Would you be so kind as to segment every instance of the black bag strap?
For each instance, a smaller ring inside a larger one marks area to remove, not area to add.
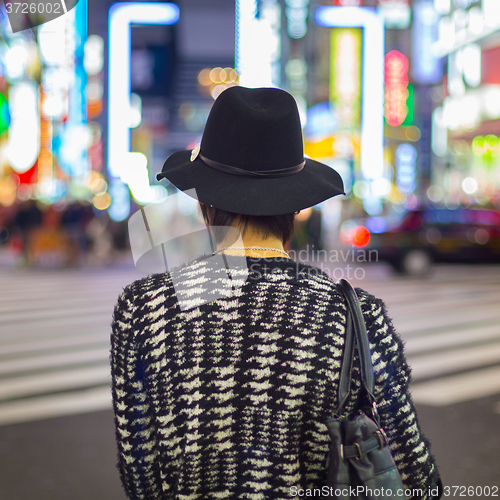
[[[346,402],[350,392],[351,373],[355,346],[357,345],[360,357],[361,377],[362,384],[367,392],[373,406],[374,416],[378,417],[376,410],[374,391],[374,377],[368,338],[365,322],[357,294],[351,284],[346,279],[340,279],[337,283],[346,300],[347,315],[344,353],[339,385],[338,404],[336,414],[340,414]]]

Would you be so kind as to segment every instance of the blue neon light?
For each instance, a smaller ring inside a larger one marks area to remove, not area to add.
[[[412,74],[415,80],[419,83],[427,84],[440,82],[443,75],[443,69],[441,60],[433,55],[432,46],[438,39],[438,25],[440,17],[434,8],[432,0],[419,0],[413,4],[412,54],[411,67]]]

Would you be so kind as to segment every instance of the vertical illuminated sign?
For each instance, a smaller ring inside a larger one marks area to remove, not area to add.
[[[396,185],[401,192],[406,195],[413,193],[416,187],[416,167],[417,151],[411,144],[400,144],[396,149],[395,157],[396,171]]]
[[[279,2],[275,0],[271,0],[264,2],[258,2],[258,0],[236,0],[236,18],[235,23],[236,27],[235,40],[235,67],[239,76],[240,85],[248,87],[280,87],[280,79],[281,37],[280,38],[281,8]]]
[[[317,9],[315,15],[317,24],[324,27],[339,28],[363,28],[362,55],[361,120],[361,141],[360,164],[362,174],[365,179],[376,179],[383,176],[384,164],[383,146],[384,142],[384,121],[383,117],[384,95],[384,58],[385,36],[383,18],[376,12],[369,8],[357,7],[336,7],[324,6]]]
[[[378,7],[385,20],[385,26],[390,29],[405,29],[410,25],[411,17],[411,5],[410,0],[378,0]]]
[[[8,139],[7,158],[10,165],[16,172],[23,173],[30,169],[36,161],[40,150],[40,126],[39,103],[39,95],[37,86],[34,81],[22,81],[11,86],[9,90],[9,112],[11,121],[9,131]]]
[[[142,168],[142,159],[138,169],[134,169],[133,164],[139,157],[130,152],[130,80],[131,52],[130,29],[132,24],[168,25],[176,23],[179,18],[179,9],[175,4],[150,2],[140,3],[122,3],[112,4],[109,13],[108,99],[108,116],[107,163],[112,201],[109,211],[110,217],[116,221],[124,220],[130,213],[130,199],[125,179],[137,179],[137,176],[130,176],[130,171],[142,176],[147,175],[147,171]]]
[[[87,147],[88,135],[86,109],[86,75],[83,63],[83,49],[87,35],[87,0],[82,0],[66,14],[39,27],[37,31],[38,44],[43,65],[40,89],[40,154],[38,160],[38,187],[42,198],[52,202],[64,195],[67,187],[56,175],[55,165],[70,178],[69,192],[78,196],[82,193],[82,187],[87,184],[89,167],[87,157]]]
[[[412,55],[411,68],[413,77],[415,81],[426,84],[439,82],[442,78],[442,64],[440,59],[433,54],[432,46],[439,38],[438,28],[440,16],[436,11],[432,0],[419,0],[413,3]]]
[[[285,0],[286,10],[285,10],[287,21],[287,33],[291,38],[298,39],[304,37],[307,31],[307,19],[309,12],[309,0]],[[264,5],[264,2],[260,3]]]
[[[332,30],[330,36],[331,44],[330,55],[330,100],[333,104],[338,116],[340,129],[350,131],[359,130],[361,119],[361,70],[362,48],[362,33],[360,29],[350,28],[338,28]]]
[[[362,5],[362,4],[361,0],[334,0],[333,3],[334,6],[353,7],[358,7]]]
[[[40,150],[38,158],[38,166],[37,170],[39,189],[42,195],[49,197],[52,193],[53,167],[53,158],[52,149],[53,135],[52,120],[43,113],[43,109],[47,98],[46,94],[41,88],[40,93],[40,106],[42,110],[40,114]]]
[[[395,50],[388,52],[385,58],[385,105],[384,112],[387,123],[391,126],[396,127],[401,125],[404,121],[408,112],[407,104],[408,94],[408,58],[399,52]]]
[[[74,15],[73,25],[74,51],[72,55],[74,60],[72,86],[68,94],[68,117],[61,131],[61,148],[58,152],[60,161],[69,172],[77,183],[84,185],[88,174],[89,166],[87,155],[87,145],[88,139],[86,95],[87,75],[84,66],[84,48],[87,37],[87,0],[80,0],[74,9],[66,15],[69,19]]]

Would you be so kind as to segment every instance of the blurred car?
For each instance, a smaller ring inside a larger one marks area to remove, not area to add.
[[[432,207],[428,207],[417,210],[405,212],[398,221],[388,223],[386,229],[377,233],[374,222],[367,219],[366,226],[370,233],[370,240],[365,248],[378,250],[378,260],[388,262],[398,271],[414,275],[428,274],[433,262],[463,262],[474,263],[479,262],[500,263],[500,210],[477,208],[459,208],[455,209]]]

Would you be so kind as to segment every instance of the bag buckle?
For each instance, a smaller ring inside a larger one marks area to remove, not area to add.
[[[375,433],[378,440],[381,448],[385,447],[388,443],[388,440],[387,436],[385,432],[382,428],[379,428]]]
[[[359,444],[360,443],[354,443],[354,445],[359,456],[355,457],[356,460],[361,460],[363,459],[363,455],[361,447]]]
[[[357,454],[358,455],[354,457],[350,457],[348,458],[353,458],[356,460],[361,460],[363,459],[363,455],[361,445],[360,447],[359,443],[354,443],[353,446],[356,450]],[[342,443],[340,446],[340,456],[343,461],[347,460],[346,459],[345,454],[345,447]],[[348,450],[350,455],[350,450]]]

